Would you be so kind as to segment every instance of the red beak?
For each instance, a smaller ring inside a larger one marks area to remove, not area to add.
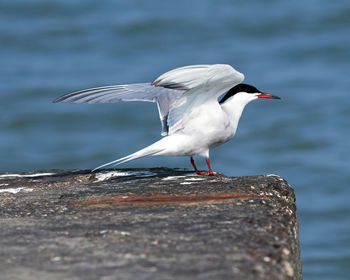
[[[281,99],[280,97],[272,95],[268,93],[261,93],[257,95],[258,98],[262,98],[275,99]]]

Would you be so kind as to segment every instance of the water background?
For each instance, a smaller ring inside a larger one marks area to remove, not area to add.
[[[326,1],[230,1],[226,0],[168,1],[94,1],[90,0],[72,1],[2,0],[0,4],[0,172],[10,172],[65,168],[80,168],[89,169],[133,152],[159,139],[160,127],[156,105],[151,103],[95,104],[51,104],[53,99],[63,94],[84,88],[122,83],[149,82],[164,72],[179,66],[194,64],[228,63],[246,75],[246,81],[265,91],[281,96],[282,100],[258,100],[248,105],[243,114],[236,137],[230,142],[211,151],[212,168],[231,176],[253,175],[275,173],[285,178],[296,189],[304,279],[347,279],[350,274],[350,175],[349,171],[350,145],[349,121],[350,117],[350,4],[348,0]],[[188,158],[153,157],[130,162],[121,167],[191,167]],[[206,169],[204,161],[199,159],[201,168]]]

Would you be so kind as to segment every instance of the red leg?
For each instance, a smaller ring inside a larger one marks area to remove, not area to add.
[[[207,156],[206,160],[206,164],[207,162],[209,173],[207,173],[211,176],[221,176],[221,174],[219,173],[214,173],[211,168],[209,159]]]
[[[205,175],[209,173],[205,172],[202,172],[198,170],[195,164],[193,157],[191,155],[190,160],[192,165],[195,170],[195,173],[198,175]]]

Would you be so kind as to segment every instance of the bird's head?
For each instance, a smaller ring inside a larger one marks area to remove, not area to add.
[[[239,101],[246,104],[253,100],[258,98],[277,99],[281,99],[280,97],[266,93],[262,92],[255,87],[248,84],[244,84],[242,83],[235,86],[228,91],[220,101],[219,103],[221,104],[225,102],[225,101],[229,99],[234,98],[234,100]]]

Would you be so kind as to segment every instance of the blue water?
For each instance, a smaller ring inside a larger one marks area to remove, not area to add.
[[[160,125],[155,104],[147,103],[103,104],[96,105],[52,104],[53,99],[65,93],[90,87],[122,83],[146,82],[175,67],[193,64],[228,63],[246,75],[246,81],[265,91],[281,96],[282,100],[258,100],[248,105],[241,120],[237,135],[232,141],[213,150],[211,156],[213,169],[234,176],[276,173],[287,179],[296,192],[300,225],[301,250],[304,279],[346,279],[350,274],[350,191],[349,184],[350,132],[349,128],[350,108],[349,90],[350,86],[350,4],[348,0],[326,1],[230,1],[226,0],[168,1],[94,1],[90,0],[72,1],[2,0],[0,4],[0,156],[0,172],[8,172],[63,168],[92,168],[135,151],[160,138]],[[122,167],[148,167],[161,166],[190,168],[189,158],[154,157],[131,162]],[[201,161],[200,167],[205,169],[205,163]]]

